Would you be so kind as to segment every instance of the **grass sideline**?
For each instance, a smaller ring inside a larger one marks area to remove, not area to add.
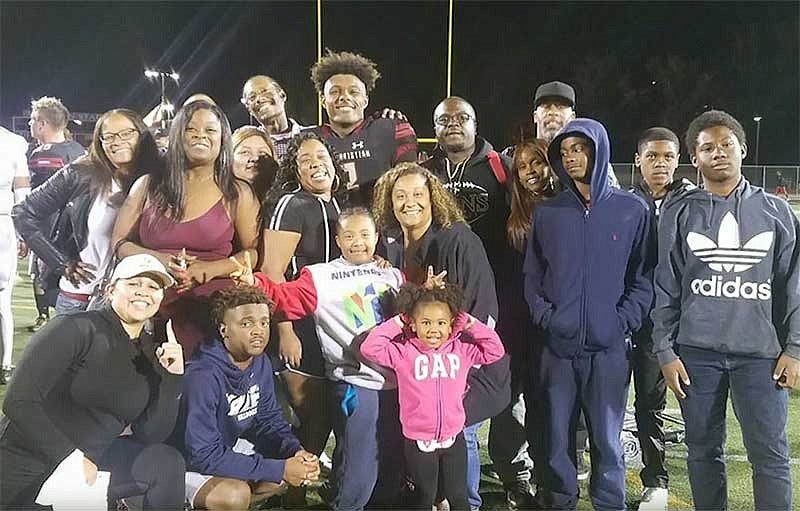
[[[729,503],[730,509],[753,509],[751,472],[741,437],[741,432],[729,402],[727,415],[728,434],[727,453],[734,456],[727,462]],[[13,292],[13,313],[15,321],[15,339],[13,359],[16,364],[31,335],[27,329],[36,316],[30,280],[25,273],[25,263],[20,260],[19,277]],[[691,509],[692,501],[685,462],[686,448],[682,445],[668,447],[666,462],[670,477],[669,509]],[[796,507],[800,506],[800,433],[800,392],[795,391],[791,394],[789,406],[788,433],[792,465],[792,476],[794,483],[793,500]],[[483,510],[506,509],[502,485],[488,474],[491,462],[486,449],[486,440],[488,436],[488,421],[480,430],[482,469],[481,493],[484,501]],[[637,509],[641,486],[637,470],[627,470],[627,501],[630,508]],[[579,510],[593,509],[588,497],[588,483],[581,483],[581,498],[578,505]],[[319,496],[313,488],[309,493],[309,503],[313,508],[321,509]],[[669,394],[667,409],[677,410],[679,406],[673,395]],[[0,385],[0,404],[5,396],[6,386]],[[628,405],[633,403],[633,389]],[[795,210],[800,215],[799,207]]]

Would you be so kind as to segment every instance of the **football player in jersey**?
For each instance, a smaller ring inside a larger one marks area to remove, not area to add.
[[[328,123],[315,128],[337,151],[341,162],[347,174],[348,202],[355,205],[371,205],[373,185],[379,176],[399,162],[416,161],[417,157],[416,133],[408,121],[396,119],[365,117],[364,113],[369,103],[369,97],[380,75],[375,63],[361,55],[348,52],[329,52],[311,68],[311,77],[328,117]]]

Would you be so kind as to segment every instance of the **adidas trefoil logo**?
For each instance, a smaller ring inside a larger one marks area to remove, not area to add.
[[[774,232],[765,232],[755,235],[742,246],[740,242],[738,224],[732,213],[728,212],[721,221],[716,242],[702,234],[691,232],[687,235],[686,241],[691,251],[714,271],[739,273],[747,270],[760,262],[767,254],[772,244],[774,236]]]

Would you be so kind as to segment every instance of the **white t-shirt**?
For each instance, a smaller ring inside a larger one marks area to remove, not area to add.
[[[93,272],[96,278],[90,283],[84,283],[74,286],[66,277],[62,277],[59,284],[60,289],[67,292],[88,295],[92,294],[95,288],[101,281],[112,256],[111,235],[119,209],[109,205],[108,201],[111,195],[122,190],[113,179],[110,193],[100,194],[90,208],[88,219],[88,226],[87,245],[79,254],[81,262],[92,265],[97,269]]]

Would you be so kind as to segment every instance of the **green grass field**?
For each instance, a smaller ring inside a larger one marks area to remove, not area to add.
[[[740,429],[729,404],[728,413],[728,440],[727,444],[729,505],[731,509],[753,509],[751,472],[742,441]],[[32,294],[31,282],[25,274],[23,263],[19,270],[20,278],[13,291],[13,310],[15,326],[14,362],[18,360],[30,336],[27,327],[31,325],[36,315]],[[669,446],[667,464],[670,476],[670,509],[691,509],[692,502],[685,461],[686,449],[682,444]],[[792,464],[792,473],[795,483],[793,499],[796,507],[800,507],[800,392],[794,391],[790,397],[788,431]],[[481,488],[485,510],[505,509],[504,495],[499,481],[488,476],[490,462],[486,449],[485,441],[488,435],[488,422],[481,430],[481,453],[484,467]],[[641,486],[637,470],[628,470],[628,506],[635,509],[638,503]],[[583,484],[579,509],[591,509],[587,485]],[[680,409],[675,399],[670,393],[667,408],[674,411]],[[319,505],[320,500],[313,489],[309,495],[310,503]],[[0,386],[0,403],[5,395],[5,386]],[[631,390],[630,406],[633,395]]]

